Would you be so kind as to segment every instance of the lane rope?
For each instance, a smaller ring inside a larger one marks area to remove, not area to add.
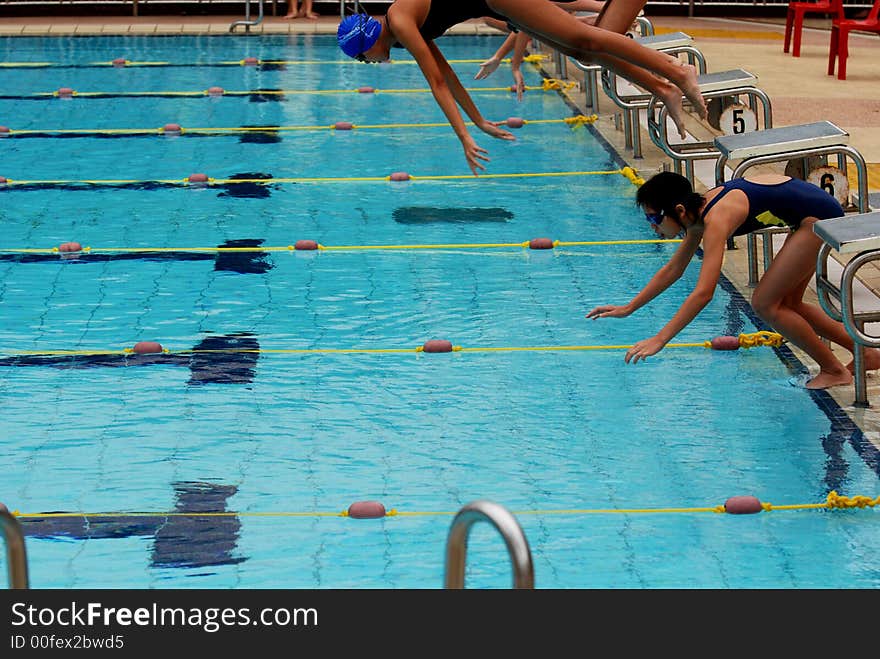
[[[23,519],[82,518],[86,519],[156,517],[188,517],[195,518],[226,517],[350,517],[347,509],[340,512],[334,511],[241,511],[195,512],[166,511],[160,512],[104,512],[100,513],[68,512],[24,513],[17,510],[10,511],[14,517]],[[600,515],[637,514],[728,513],[723,503],[715,506],[612,509],[531,509],[510,511],[515,515],[521,516],[534,515]],[[880,496],[873,498],[863,495],[845,496],[831,490],[824,502],[814,503],[777,505],[765,502],[761,503],[761,512],[811,510],[846,510],[871,508],[880,505]],[[385,517],[406,517],[451,516],[456,515],[458,511],[403,511],[392,508],[386,512]]]

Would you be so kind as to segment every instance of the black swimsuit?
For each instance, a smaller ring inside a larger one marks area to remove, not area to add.
[[[450,28],[467,20],[486,17],[490,17],[505,22],[507,18],[490,9],[484,0],[431,0],[429,11],[424,22],[418,30],[426,42],[431,41],[442,35]],[[400,43],[395,43],[392,47],[402,47]]]
[[[516,27],[510,23],[506,17],[496,12],[489,7],[485,0],[432,0],[426,19],[418,30],[427,43],[441,36],[450,28],[467,20],[487,17],[496,19],[507,24],[512,31],[517,31]],[[571,2],[575,0],[555,0],[562,3]],[[392,47],[402,47],[400,43],[395,43]]]
[[[833,196],[817,186],[799,179],[793,179],[775,184],[758,184],[738,177],[721,185],[722,190],[705,206],[700,215],[703,221],[711,208],[731,190],[740,190],[744,192],[749,202],[749,210],[747,218],[734,232],[734,236],[746,234],[773,226],[787,226],[796,230],[804,218],[810,217],[825,219],[844,216],[844,210]]]

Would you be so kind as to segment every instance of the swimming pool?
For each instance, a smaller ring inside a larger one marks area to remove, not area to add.
[[[626,366],[621,348],[657,331],[696,280],[698,263],[664,297],[625,321],[586,321],[583,314],[598,303],[627,301],[668,257],[674,244],[619,242],[651,238],[619,161],[588,126],[573,128],[562,120],[577,113],[533,71],[527,71],[530,90],[520,105],[507,90],[504,70],[485,81],[470,80],[498,39],[448,37],[441,48],[454,63],[487,118],[522,116],[529,121],[512,144],[476,136],[492,158],[487,177],[473,179],[416,66],[343,63],[331,37],[202,37],[9,38],[0,42],[4,62],[48,62],[54,66],[4,68],[0,115],[14,133],[2,141],[2,259],[0,263],[0,399],[0,454],[8,468],[0,500],[23,514],[33,588],[441,588],[445,540],[453,513],[474,499],[491,499],[514,512],[530,543],[538,588],[854,588],[880,585],[876,510],[781,509],[742,517],[705,511],[734,495],[750,494],[779,507],[821,503],[829,493],[876,496],[878,452],[827,394],[793,388],[787,379],[802,368],[785,347],[719,352],[699,347],[670,348],[644,364]],[[709,307],[675,340],[684,344],[763,329],[734,288],[724,280]],[[507,588],[512,578],[504,544],[488,525],[476,525],[468,545],[468,587]],[[341,516],[352,501],[377,500],[397,514],[368,521]],[[119,353],[139,341],[159,341],[175,358],[127,357]],[[446,339],[465,349],[448,355],[416,352],[428,339]],[[50,249],[75,240],[92,251],[66,260]],[[521,244],[539,236],[563,242],[553,250],[532,250]],[[245,56],[290,63],[255,68],[238,64]],[[223,182],[204,187],[184,183],[196,171]],[[108,66],[116,57],[176,66]],[[315,240],[328,250],[286,249],[300,240]],[[185,127],[178,138],[157,131],[168,122]],[[213,99],[201,92],[213,85],[234,92]],[[396,170],[416,177],[407,183],[384,180]],[[78,91],[69,101],[51,95],[65,85]],[[373,128],[330,130],[337,120]]]

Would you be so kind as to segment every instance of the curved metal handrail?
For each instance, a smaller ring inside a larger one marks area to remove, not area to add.
[[[491,523],[503,537],[511,559],[513,571],[513,587],[519,589],[534,589],[534,570],[529,545],[521,527],[513,515],[502,506],[488,500],[478,500],[465,505],[456,515],[451,525],[446,546],[446,562],[445,589],[464,589],[466,553],[468,536],[472,525],[481,520]]]
[[[27,559],[23,532],[19,523],[4,505],[0,502],[0,528],[5,539],[8,568],[9,589],[29,589]]]
[[[247,32],[249,32],[250,27],[258,24],[262,22],[264,15],[264,0],[259,0],[258,5],[259,13],[257,19],[253,21],[250,18],[250,10],[251,0],[246,0],[245,9],[245,19],[233,22],[229,28],[229,32],[234,32],[236,27],[240,25],[245,26]]]

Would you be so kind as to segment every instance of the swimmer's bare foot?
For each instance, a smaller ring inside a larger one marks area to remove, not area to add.
[[[843,372],[825,372],[821,371],[813,378],[806,383],[805,388],[816,390],[824,389],[835,386],[852,384],[853,376],[849,371],[844,369]]]
[[[298,13],[290,13],[285,15],[281,18],[288,20],[298,18]]]
[[[697,79],[697,70],[695,66],[682,63],[682,68],[684,72],[684,77],[678,86],[692,105],[696,113],[700,119],[705,119],[708,114],[706,103],[701,93]]]
[[[657,95],[661,100],[666,108],[669,116],[675,125],[681,138],[686,140],[687,134],[684,122],[684,112],[681,91],[676,87],[671,85]]]
[[[880,349],[872,348],[864,348],[864,362],[866,371],[871,371],[880,369]],[[845,366],[850,373],[854,374],[854,360]]]

